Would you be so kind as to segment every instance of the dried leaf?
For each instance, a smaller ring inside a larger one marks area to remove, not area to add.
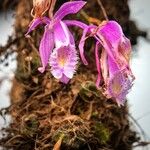
[[[64,135],[62,135],[59,139],[54,146],[53,150],[60,150],[61,145]]]

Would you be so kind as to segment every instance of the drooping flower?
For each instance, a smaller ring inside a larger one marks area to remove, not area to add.
[[[115,98],[116,102],[117,100],[118,105],[123,105],[123,104],[125,100],[126,96],[131,88],[132,87],[134,78],[129,65],[129,61],[131,52],[131,45],[129,39],[127,39],[123,33],[121,26],[116,22],[114,21],[108,21],[110,22],[106,22],[101,26],[100,26],[95,36],[98,41],[103,48],[102,47],[101,64],[101,74],[99,72],[99,68],[98,71],[98,77],[102,74],[104,81],[106,90],[105,93],[106,93],[108,97]],[[99,86],[100,81],[101,80],[97,79],[97,86]],[[97,61],[97,69],[100,64],[99,65]]]
[[[35,19],[31,24],[27,33],[28,34],[37,27],[37,26],[41,24],[45,24],[45,29],[44,34],[41,40],[40,45],[39,51],[41,59],[42,65],[43,66],[38,69],[42,74],[44,72],[49,60],[50,60],[50,64],[52,73],[56,78],[65,83],[67,83],[69,79],[71,79],[75,70],[77,62],[77,57],[73,35],[70,32],[67,26],[63,20],[62,20],[66,15],[70,14],[74,14],[78,12],[86,3],[87,2],[81,1],[75,1],[73,2],[68,2],[64,3],[51,19],[44,17]],[[60,74],[60,69],[61,71],[61,75],[57,76],[58,70]],[[53,59],[57,61],[54,63]],[[57,70],[56,68],[55,66],[57,66]]]
[[[133,83],[134,77],[131,71],[130,67],[129,62],[131,51],[131,46],[130,41],[123,33],[121,26],[115,21],[105,21],[101,23],[98,27],[94,25],[87,26],[80,22],[76,21],[72,22],[68,21],[65,22],[69,25],[77,25],[82,28],[84,29],[83,33],[79,46],[81,58],[84,64],[86,65],[88,64],[86,59],[84,55],[84,46],[86,38],[88,33],[96,39],[95,56],[96,64],[98,75],[96,83],[96,86],[99,87],[101,79],[102,80],[103,79],[105,87],[105,91],[104,92],[109,98],[113,98],[117,101],[118,105],[123,105],[124,102],[127,94],[131,88]]]
[[[129,39],[127,39],[124,35],[120,25],[117,22],[113,21],[108,21],[110,22],[106,22],[101,26],[100,26],[95,36],[98,41],[103,48],[102,47],[101,64],[101,74],[99,72],[99,68],[98,71],[98,77],[102,74],[104,81],[106,90],[105,94],[106,93],[108,97],[115,98],[118,104],[119,105],[123,105],[123,104],[128,93],[132,86],[134,78],[129,65],[129,62],[131,50],[131,45]],[[97,79],[97,86],[99,86],[100,81],[101,80]],[[100,64],[99,65],[97,61],[97,69]]]

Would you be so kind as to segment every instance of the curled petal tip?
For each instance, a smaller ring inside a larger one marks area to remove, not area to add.
[[[44,73],[45,69],[45,67],[39,67],[38,70],[39,72]]]
[[[29,26],[29,28],[26,34],[24,35],[26,36],[38,26],[41,24],[42,24],[42,22],[41,18],[35,18],[37,19],[33,19]]]
[[[96,83],[96,88],[99,89],[99,85],[100,84]]]
[[[23,35],[27,38],[31,37],[30,36],[29,34],[30,32],[29,31],[27,32]]]
[[[84,61],[84,65],[86,65],[87,67],[88,63],[87,60],[85,63]]]

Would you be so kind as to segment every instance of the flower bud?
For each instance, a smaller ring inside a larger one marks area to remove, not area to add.
[[[35,17],[40,17],[44,15],[44,14],[49,8],[52,0],[33,0],[33,8],[32,12],[31,12],[34,17],[37,18]]]

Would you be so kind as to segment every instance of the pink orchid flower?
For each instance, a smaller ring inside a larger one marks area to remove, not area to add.
[[[88,63],[84,55],[84,46],[87,34],[88,33],[96,39],[95,56],[97,70],[98,74],[96,84],[98,88],[102,79],[104,82],[105,88],[105,92],[104,92],[108,98],[113,98],[117,101],[118,105],[123,105],[126,97],[133,84],[134,76],[131,71],[129,64],[129,61],[131,53],[131,46],[130,41],[123,33],[121,26],[115,21],[110,21],[104,22],[98,27],[94,25],[87,26],[81,22],[77,21],[72,21],[72,22],[68,20],[66,24],[70,25],[74,25],[78,26],[83,29],[83,34],[81,40],[79,44],[80,54],[82,60],[85,65],[89,64]]]
[[[54,33],[55,45],[56,48],[55,48],[50,56],[49,63],[51,67],[51,72],[54,77],[64,83],[67,84],[70,79],[72,78],[74,73],[75,73],[76,67],[78,61],[77,52],[75,48],[75,44],[74,39],[68,28],[64,22],[60,21],[60,24],[57,24],[55,27],[55,31],[58,31]]]
[[[99,86],[101,77],[102,76],[104,80],[106,90],[105,93],[108,97],[113,98],[117,101],[118,105],[123,105],[126,97],[133,84],[134,77],[132,73],[129,65],[129,61],[131,52],[131,45],[129,39],[127,39],[123,33],[121,26],[116,22],[114,21],[108,21],[110,22],[106,22],[101,26],[100,26],[95,36],[97,40],[96,48],[95,52],[96,58],[96,63],[98,72],[98,76],[97,80],[96,85]],[[102,49],[101,58],[99,62],[98,50],[102,45]]]
[[[27,34],[28,34],[38,26],[38,25],[45,24],[45,30],[42,38],[40,44],[39,52],[41,57],[42,67],[38,68],[38,70],[42,73],[44,72],[47,65],[49,61],[49,63],[51,67],[51,72],[53,76],[61,81],[61,82],[66,83],[72,78],[75,71],[76,66],[77,62],[78,59],[73,36],[65,23],[66,22],[62,20],[66,15],[70,14],[74,14],[78,12],[86,3],[87,2],[81,1],[76,1],[72,2],[68,2],[64,3],[54,15],[51,19],[50,19],[46,17],[38,18],[34,19],[30,26],[28,31]]]

